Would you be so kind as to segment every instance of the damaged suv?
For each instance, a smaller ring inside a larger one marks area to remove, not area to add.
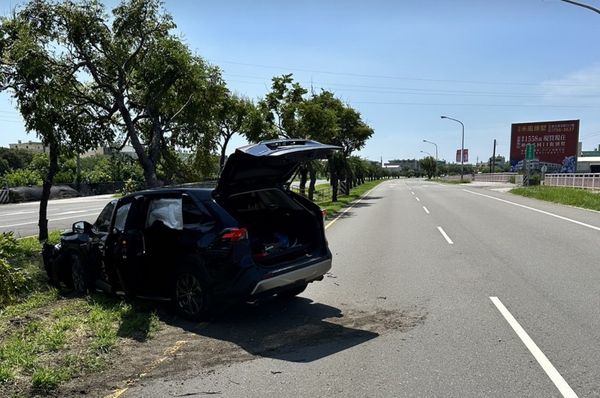
[[[58,245],[44,247],[44,265],[51,281],[57,284],[63,283],[82,293],[97,290],[134,296],[173,300],[177,311],[189,319],[200,319],[208,313],[216,302],[227,300],[249,300],[266,295],[292,297],[302,292],[310,282],[320,280],[331,267],[332,255],[328,248],[321,209],[311,201],[289,190],[289,184],[302,162],[326,157],[339,147],[306,140],[276,140],[238,148],[228,159],[215,189],[199,188],[165,188],[134,193],[107,204],[93,225],[82,221],[74,224],[72,230],[63,234]]]

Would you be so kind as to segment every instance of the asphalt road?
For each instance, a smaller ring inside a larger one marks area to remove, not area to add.
[[[98,196],[53,200],[49,201],[48,210],[49,230],[62,230],[70,228],[74,222],[85,220],[85,221],[94,222],[100,212],[108,202],[112,199],[113,195],[102,195]],[[0,205],[0,233],[4,232],[13,231],[17,237],[23,237],[37,235],[38,231],[39,202],[29,202],[25,203]]]
[[[321,282],[312,284],[302,296],[284,306],[267,304],[242,313],[225,314],[211,324],[201,324],[190,331],[199,337],[191,341],[170,360],[163,362],[121,394],[127,397],[198,396],[211,393],[226,397],[337,396],[362,397],[466,397],[507,397],[600,396],[600,263],[599,259],[600,213],[540,202],[472,185],[444,185],[415,180],[386,181],[326,230],[334,258],[333,271]]]

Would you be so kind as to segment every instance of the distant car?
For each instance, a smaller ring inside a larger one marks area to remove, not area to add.
[[[202,319],[217,301],[251,299],[266,295],[292,297],[304,291],[308,283],[319,280],[331,268],[332,256],[326,240],[322,210],[311,201],[289,190],[289,183],[302,162],[325,157],[339,148],[307,140],[276,140],[238,148],[228,159],[215,189],[199,188],[169,188],[149,190],[131,194],[107,204],[94,224],[81,221],[74,224],[72,230],[63,234],[59,245],[44,248],[44,265],[51,281],[57,284],[65,284],[82,293],[94,290],[160,299],[172,299],[178,311],[189,319]]]

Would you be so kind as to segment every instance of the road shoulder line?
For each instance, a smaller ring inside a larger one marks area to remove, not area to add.
[[[360,202],[373,191],[379,187],[380,187],[383,182],[381,182],[370,190],[368,191],[355,201],[351,203],[351,205],[345,209],[335,218],[331,221],[325,226],[325,231],[347,212],[353,208],[354,206]]]
[[[489,195],[471,191],[466,189],[461,189],[465,192],[476,195],[481,196],[499,201],[505,203],[533,211],[553,217],[576,224],[582,226],[595,230],[600,231],[600,227],[599,227],[585,223],[552,213],[532,207],[514,202]]]

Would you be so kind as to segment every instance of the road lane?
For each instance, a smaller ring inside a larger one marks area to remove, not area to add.
[[[174,365],[161,370],[159,378],[145,380],[143,385],[132,386],[124,396],[167,396],[212,391],[227,396],[438,396],[535,396],[544,397],[561,396],[558,390],[490,300],[489,296],[498,296],[579,396],[597,395],[598,331],[598,270],[589,261],[594,258],[598,235],[571,229],[577,225],[563,225],[560,220],[529,212],[461,191],[462,187],[426,183],[418,180],[386,181],[326,231],[334,257],[334,268],[324,281],[310,286],[301,299],[273,316],[294,319],[310,315],[310,307],[305,308],[306,299],[312,300],[313,306],[326,306],[340,311],[335,320],[362,330],[374,331],[378,337],[350,344],[346,335],[298,347],[290,340],[288,353],[281,347],[272,351],[254,353],[251,360],[225,362],[227,366],[196,366],[192,369]],[[273,321],[269,314],[257,324],[254,340],[274,338],[260,334],[260,326]],[[182,356],[201,350],[204,337],[200,330],[199,337]],[[441,238],[438,225],[451,236],[454,244],[450,245]],[[570,247],[582,253],[575,256],[559,244],[569,238]],[[571,217],[589,218],[585,212],[566,209]],[[549,205],[548,211],[563,212],[562,208]],[[356,314],[372,314],[368,322]],[[225,338],[217,334],[210,334],[211,339]],[[415,201],[413,192],[419,195],[420,203]],[[422,211],[423,204],[430,212]]]
[[[89,222],[93,222],[104,207],[113,197],[113,195],[102,195],[98,196],[52,200],[48,202],[48,208],[49,230],[61,230],[70,228],[74,222],[84,220]],[[39,202],[28,202],[24,203],[0,205],[0,233],[5,232],[13,231],[17,237],[31,236],[38,234],[38,226]]]

